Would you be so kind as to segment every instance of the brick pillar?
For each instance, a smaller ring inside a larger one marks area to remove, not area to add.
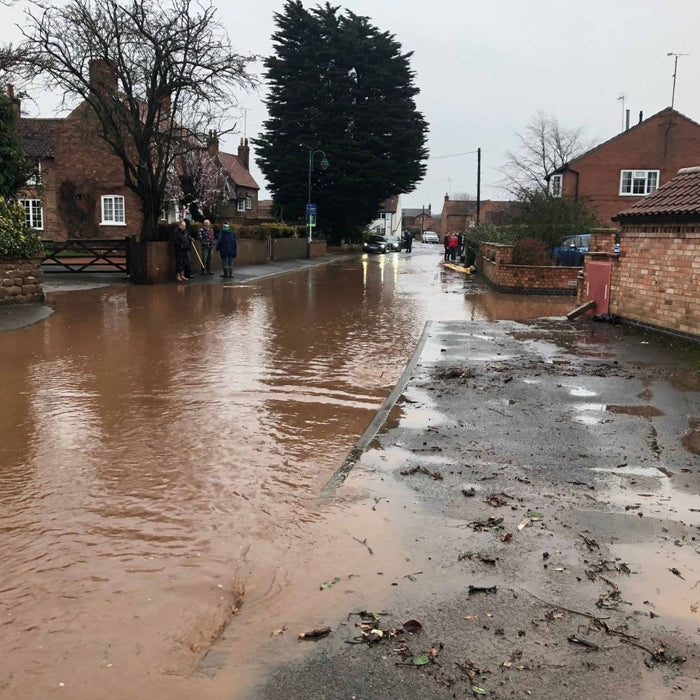
[[[590,252],[596,252],[613,253],[615,244],[619,233],[618,229],[606,228],[597,228],[591,230]]]

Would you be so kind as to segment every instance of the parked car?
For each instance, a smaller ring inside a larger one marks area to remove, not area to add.
[[[552,252],[552,256],[556,265],[569,266],[582,266],[585,253],[589,252],[590,244],[590,234],[579,234],[564,237],[561,245],[554,248]]]
[[[425,231],[422,235],[422,243],[430,243],[437,244],[439,243],[439,239],[438,235],[434,232],[430,231]]]
[[[363,251],[369,253],[386,253],[389,245],[386,238],[380,235],[372,235],[363,243]]]
[[[386,238],[387,242],[389,251],[401,251],[401,244],[399,236],[389,236]]]

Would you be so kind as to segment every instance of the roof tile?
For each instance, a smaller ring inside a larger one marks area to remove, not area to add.
[[[236,155],[226,153],[219,151],[218,156],[222,164],[235,184],[242,187],[246,187],[254,189],[259,189],[258,185],[248,170],[245,168]]]
[[[55,156],[54,147],[54,136],[56,129],[63,121],[63,119],[20,118],[18,124],[18,128],[22,141],[23,150],[26,155],[33,158],[52,158]]]

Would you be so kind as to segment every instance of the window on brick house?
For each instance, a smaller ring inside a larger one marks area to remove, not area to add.
[[[101,225],[126,225],[125,218],[125,204],[123,196],[115,195],[106,195],[101,197],[102,211],[102,216]]]
[[[562,196],[562,174],[555,174],[550,177],[549,184],[549,191],[552,197],[558,198]]]
[[[29,186],[37,186],[41,184],[41,161],[35,161],[33,170],[30,176],[27,180],[26,184]]]
[[[620,181],[620,195],[627,196],[643,196],[652,193],[658,188],[659,176],[659,170],[622,170]]]
[[[246,199],[244,198],[240,198],[238,199],[237,200],[237,212],[245,212],[246,206]]]
[[[20,202],[24,208],[26,224],[30,227],[37,230],[43,230],[43,209],[41,200],[37,199],[20,199]]]
[[[246,209],[251,211],[252,207],[253,197],[250,194],[246,196]]]

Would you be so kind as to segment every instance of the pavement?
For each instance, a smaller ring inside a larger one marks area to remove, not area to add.
[[[363,506],[375,529],[366,535],[366,569],[334,584],[348,587],[334,598],[335,609],[324,618],[331,632],[305,644],[290,637],[287,645],[304,644],[297,658],[276,663],[250,698],[394,699],[482,697],[505,698],[700,698],[700,497],[700,352],[694,348],[618,326],[547,319],[528,323],[445,322],[428,324],[414,355],[391,396],[325,490],[324,500]],[[360,594],[367,576],[387,582],[381,599],[368,592],[364,606],[342,602]],[[401,569],[391,570],[384,542],[397,542],[406,554]]]
[[[51,294],[58,292],[84,291],[102,287],[128,284],[128,278],[120,273],[53,273],[43,274],[43,288],[48,300],[43,304],[27,304],[0,306],[0,332],[16,330],[36,323],[50,316],[53,312],[51,305]],[[213,275],[201,275],[197,273],[186,285],[223,284],[229,285],[243,284],[259,279],[297,271],[329,263],[351,254],[345,253],[331,253],[321,257],[310,259],[279,261],[271,261],[260,264],[234,267],[234,278],[221,278],[219,270]],[[183,284],[172,281],[171,285]]]

